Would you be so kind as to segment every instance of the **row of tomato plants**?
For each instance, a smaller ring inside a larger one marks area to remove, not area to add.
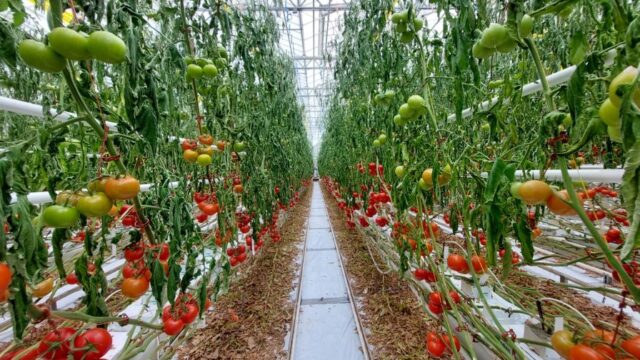
[[[406,1],[399,12],[389,0],[356,3],[345,20],[344,36],[339,51],[335,91],[330,106],[319,161],[320,172],[330,178],[347,211],[360,204],[369,216],[381,196],[394,207],[391,216],[376,217],[376,227],[406,223],[409,216],[444,213],[452,228],[466,239],[460,253],[449,254],[449,270],[470,274],[477,285],[477,273],[499,268],[505,281],[512,267],[521,262],[535,267],[534,240],[540,233],[535,224],[542,216],[577,217],[584,225],[582,231],[590,235],[588,246],[594,249],[588,261],[601,261],[609,266],[623,293],[621,308],[634,309],[640,297],[637,257],[638,232],[636,131],[632,128],[638,114],[638,53],[635,47],[638,5],[614,0],[606,3],[560,0],[547,3],[512,0],[500,5],[475,0],[464,6],[453,0],[436,1],[437,23],[422,25],[420,5]],[[600,188],[600,195],[621,198],[622,208],[601,206],[587,183],[572,180],[567,169],[587,162],[603,164],[605,168],[622,164],[626,171],[619,191]],[[469,317],[464,320],[473,324],[500,358],[524,357],[511,337],[501,344],[503,329],[497,320],[487,326]],[[545,76],[571,64],[578,66],[567,85],[553,90]],[[542,175],[550,168],[560,168],[563,180],[560,185],[526,178],[527,170],[539,169]],[[428,254],[428,244],[434,232],[428,225],[413,224],[418,231],[412,237],[419,250]],[[604,358],[612,355],[599,348],[576,346],[575,354],[562,353],[569,358]],[[621,335],[615,329],[605,342],[621,356],[638,355],[619,344]],[[474,108],[486,99],[496,96],[496,104],[465,119],[462,115],[464,107]],[[522,97],[521,86],[534,80],[542,84],[542,96]],[[427,273],[420,272],[420,278],[438,277],[440,269],[426,256]],[[398,246],[398,267],[403,273],[409,268],[404,250],[411,244]],[[604,234],[592,221],[607,217],[613,221]],[[522,254],[512,252],[511,238],[518,240]],[[450,287],[438,283],[439,294],[446,298]],[[517,181],[514,171],[525,170],[525,180]],[[442,259],[443,247],[434,247],[435,259]],[[575,328],[577,343],[586,329]],[[348,219],[364,226],[369,219]],[[469,333],[461,341],[469,345]],[[461,316],[454,307],[453,316]]]
[[[50,1],[46,10],[33,13],[49,20],[50,33],[33,21],[9,23],[1,18],[3,34],[7,34],[7,47],[0,70],[11,80],[3,94],[40,103],[76,113],[76,117],[61,123],[10,116],[3,117],[2,190],[1,220],[5,230],[0,235],[0,292],[11,314],[14,344],[3,351],[6,358],[101,358],[111,347],[111,336],[104,330],[109,322],[139,326],[153,331],[128,340],[119,357],[131,357],[155,330],[174,337],[208,308],[209,301],[225,290],[235,268],[265,245],[265,239],[280,240],[277,225],[280,212],[299,202],[299,189],[311,171],[311,154],[295,97],[293,65],[277,50],[277,30],[271,14],[261,7],[240,11],[219,2],[168,3],[162,6],[141,2],[113,3],[109,11],[86,4],[65,4],[58,0]],[[111,295],[103,268],[112,244],[126,261],[121,271],[120,293],[133,301],[150,292],[158,304],[169,304],[156,310],[163,321],[159,324],[114,316],[105,299]],[[54,311],[56,289],[64,283],[79,285],[85,294],[77,311]],[[34,346],[23,348],[20,344],[27,329],[45,320],[53,330]],[[27,202],[27,192],[43,189],[50,193],[54,203],[36,207]],[[81,255],[67,259],[62,246],[73,239],[80,239]],[[10,6],[15,19],[25,15],[25,8]],[[86,322],[80,329],[61,326],[68,321]],[[155,23],[144,22],[138,12],[149,14]],[[118,124],[116,133],[106,126],[107,119]],[[154,184],[148,192],[141,192],[141,182]],[[210,17],[200,12],[202,6],[211,7]],[[167,134],[187,139],[166,141]],[[12,193],[17,194],[17,202],[11,203]],[[64,22],[62,13],[73,14]],[[99,154],[88,160],[86,153]],[[211,249],[216,256],[204,256]],[[176,85],[166,89],[161,83]]]

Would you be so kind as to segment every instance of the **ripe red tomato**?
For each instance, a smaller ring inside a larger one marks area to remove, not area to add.
[[[446,347],[444,343],[438,335],[434,332],[428,332],[426,339],[426,343],[427,351],[431,356],[436,357],[440,357],[445,353]]]
[[[438,292],[431,292],[428,297],[429,304],[433,304],[435,306],[441,306],[443,305],[442,301],[442,297],[440,293]]]
[[[605,356],[604,356],[597,351],[593,349],[588,346],[581,344],[579,344],[572,347],[569,351],[567,360],[606,360]]]
[[[199,306],[194,303],[187,303],[184,308],[182,314],[181,319],[184,324],[190,324],[195,321],[199,314]]]
[[[74,347],[79,350],[73,352],[74,359],[79,360],[99,360],[102,356],[108,352],[112,344],[112,337],[106,329],[100,328],[91,328],[75,338]]]
[[[67,283],[68,284],[72,285],[80,283],[75,273],[73,272],[68,274],[67,273],[66,279],[65,279]]]
[[[199,209],[204,213],[209,216],[214,215],[219,212],[219,205],[216,203],[203,202],[199,202],[198,205]]]
[[[429,310],[434,314],[437,315],[441,314],[444,310],[442,306],[440,306],[433,304],[430,302],[429,301],[428,306]]]
[[[453,302],[457,304],[461,302],[462,300],[460,296],[455,290],[451,290],[449,293],[450,296]]]
[[[477,255],[473,255],[471,258],[472,265],[474,269],[474,271],[478,274],[482,274],[487,271],[488,267],[486,260],[484,257]]]
[[[0,263],[0,293],[2,293],[7,290],[11,282],[12,278],[12,273],[10,268],[8,264],[6,263]]]
[[[212,136],[208,134],[206,134],[198,136],[198,140],[201,144],[206,145],[212,145],[214,141],[214,140]]]
[[[197,219],[198,223],[203,223],[207,221],[208,217],[208,215],[204,213],[198,213],[196,216],[196,221]]]
[[[139,242],[135,242],[137,243],[132,243],[125,247],[124,252],[125,259],[129,262],[133,262],[138,260],[142,258],[144,255],[144,249]]]
[[[637,359],[640,359],[640,335],[636,335],[636,336],[626,340],[621,343],[621,348],[625,350],[628,353]]]
[[[169,318],[163,321],[163,332],[170,336],[174,336],[181,332],[184,328],[185,326],[184,322],[180,319],[175,319],[171,317],[169,317]]]
[[[586,332],[583,337],[583,344],[587,345],[589,346],[608,359],[615,359],[615,351],[612,346],[608,345],[614,342],[615,337],[614,332],[600,329],[594,329]]]
[[[462,256],[458,254],[450,254],[447,259],[447,264],[449,268],[455,271],[465,274],[469,272],[469,268],[465,258]]]
[[[34,360],[38,359],[39,354],[38,352],[38,348],[34,348],[28,352],[27,349],[21,348],[23,349],[18,349],[5,354],[4,356],[0,357],[0,360],[12,360],[16,359],[23,360]]]
[[[188,139],[184,139],[181,144],[181,147],[183,151],[190,150],[195,150],[197,147],[197,143],[193,140]]]
[[[149,281],[144,277],[131,277],[124,279],[121,285],[121,290],[123,295],[127,297],[132,299],[136,299],[146,293],[149,288]]]
[[[75,329],[68,327],[63,327],[54,330],[46,335],[41,341],[38,347],[38,354],[44,359],[52,360],[65,359],[69,353],[70,344],[68,339],[76,333]]]

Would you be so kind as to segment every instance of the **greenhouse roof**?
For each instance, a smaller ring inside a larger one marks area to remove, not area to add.
[[[338,44],[341,38],[342,26],[345,11],[349,9],[350,0],[283,0],[276,2],[270,2],[269,9],[274,13],[281,33],[280,42],[280,48],[293,59],[297,80],[298,101],[304,107],[305,117],[305,124],[314,155],[318,152],[322,135],[323,126],[322,121],[328,99],[331,94],[334,67]],[[420,16],[426,19],[428,24],[437,24],[437,17],[434,7],[430,5],[423,5],[420,11]],[[240,0],[235,4],[244,2]]]

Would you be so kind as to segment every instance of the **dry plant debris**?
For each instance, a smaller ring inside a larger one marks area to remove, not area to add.
[[[341,211],[328,193],[323,189],[333,228],[348,276],[353,294],[359,306],[360,315],[370,347],[372,358],[377,359],[428,359],[425,349],[425,337],[427,332],[436,328],[435,322],[428,319],[419,304],[414,294],[410,289],[408,283],[402,280],[395,271],[385,275],[378,272],[368,252],[362,236],[356,230],[349,230],[346,226]],[[376,258],[378,264],[385,263]]]
[[[299,243],[304,240],[303,231],[309,212],[311,189],[307,189],[296,207],[290,212],[281,232],[281,241],[264,247],[259,254],[232,283],[228,293],[220,297],[216,303],[214,313],[209,315],[206,321],[206,327],[196,332],[177,352],[179,359],[283,359],[288,356],[284,350],[285,338],[292,321],[295,305],[289,298],[297,272],[298,265],[296,259],[300,253]]]

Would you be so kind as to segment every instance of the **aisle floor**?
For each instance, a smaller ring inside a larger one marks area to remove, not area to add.
[[[297,320],[295,345],[292,358],[298,360],[333,359],[365,359],[362,341],[358,332],[352,306],[331,227],[326,207],[319,184],[314,182],[310,214],[306,239],[300,295],[300,305]]]

